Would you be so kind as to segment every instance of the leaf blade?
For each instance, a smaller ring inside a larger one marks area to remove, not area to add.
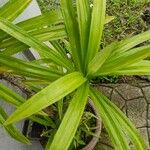
[[[82,74],[78,72],[74,72],[74,73],[69,74],[64,77],[61,78],[57,80],[32,97],[16,110],[8,119],[5,123],[5,124],[9,124],[16,121],[20,120],[33,114],[50,105],[54,103],[62,98],[68,94],[73,91],[85,82],[86,80],[82,75]],[[28,109],[28,111],[25,110]],[[36,104],[35,102],[36,99]]]
[[[11,0],[7,2],[4,6],[0,8],[0,16],[5,18],[11,21],[12,21],[20,14],[24,11],[26,7],[30,4],[32,0]]]
[[[149,55],[150,57],[150,46],[148,45],[144,46],[143,46],[136,48],[132,49],[129,51],[125,52],[121,54],[115,59],[111,61],[106,62],[106,64],[105,64],[101,67],[97,73],[99,72],[100,74],[107,73],[108,73],[108,74],[112,72],[112,73],[116,71],[125,67],[127,67],[144,59],[148,57]],[[112,68],[114,69],[111,69]]]
[[[63,58],[48,47],[48,46],[41,42],[37,39],[33,37],[25,31],[15,25],[14,25],[5,19],[1,18],[0,19],[0,29],[1,29],[14,37],[20,41],[32,47],[40,53],[40,55],[41,55],[46,58],[48,57],[55,62],[55,63],[63,66],[70,70],[74,69],[72,67],[72,65],[68,60]]]
[[[71,47],[72,55],[74,60],[76,64],[76,67],[81,70],[81,59],[82,61],[81,54],[81,49],[79,33],[78,24],[75,18],[76,18],[76,16],[73,6],[73,2],[69,0],[61,0],[61,4],[62,12],[66,29],[70,43]]]
[[[102,1],[96,0],[94,0],[93,5],[92,16],[90,30],[89,38],[89,42],[87,52],[86,64],[87,66],[90,60],[91,62],[91,60],[95,55],[98,52],[101,39],[104,25],[105,21],[105,17],[106,5],[106,0],[100,0]]]
[[[41,79],[50,80],[52,81],[57,79],[61,77],[64,74],[58,73],[60,72],[51,71],[47,68],[43,66],[40,66],[30,62],[30,63],[19,59],[8,56],[1,54],[0,55],[0,61],[1,65],[3,65],[14,71],[15,73],[23,75],[30,77],[41,78]]]
[[[121,128],[118,123],[118,122],[113,115],[110,110],[107,109],[109,108],[107,108],[102,100],[102,97],[100,96],[98,91],[94,89],[91,88],[90,91],[90,95],[99,113],[100,113],[105,126],[115,147],[115,149],[120,150],[125,150],[129,149],[129,145],[126,139],[125,140],[125,135],[121,129]]]
[[[138,133],[136,128],[134,126],[121,110],[114,104],[105,96],[101,93],[99,91],[99,95],[103,98],[100,100],[103,100],[104,104],[105,102],[106,107],[110,109],[112,114],[113,114],[115,118],[117,118],[119,122],[121,127],[125,130],[124,132],[128,134],[128,135],[131,139],[134,145],[136,146],[137,150],[147,150],[146,146],[142,138],[139,133]]]
[[[66,150],[68,149],[76,132],[78,126],[80,122],[81,117],[83,113],[84,109],[86,105],[88,94],[88,83],[86,83],[79,87],[73,98],[65,115],[59,128],[54,137],[54,139],[49,149],[48,147],[47,150],[61,149]],[[65,138],[65,142],[64,140]]]

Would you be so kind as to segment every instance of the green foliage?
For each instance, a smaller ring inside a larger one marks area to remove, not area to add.
[[[11,130],[13,123],[28,117],[40,123],[45,123],[49,120],[49,123],[52,128],[55,128],[54,123],[45,117],[42,110],[57,102],[58,106],[59,118],[63,118],[57,131],[53,129],[54,139],[50,139],[46,147],[47,150],[67,150],[72,142],[83,114],[89,95],[95,104],[97,110],[101,116],[105,126],[114,145],[115,149],[120,150],[129,150],[129,144],[131,141],[137,150],[145,150],[147,149],[140,135],[127,117],[111,102],[102,94],[94,88],[92,86],[92,79],[98,78],[104,76],[133,75],[137,75],[141,74],[146,75],[150,75],[150,61],[145,59],[150,56],[150,45],[140,46],[138,45],[150,39],[150,31],[147,31],[133,37],[118,42],[114,42],[102,48],[99,47],[102,42],[102,37],[105,24],[112,20],[113,17],[105,16],[106,6],[106,0],[93,0],[93,7],[90,7],[88,2],[82,0],[73,2],[69,0],[61,0],[61,9],[56,10],[51,13],[34,18],[19,24],[13,24],[9,18],[15,19],[12,15],[12,9],[14,10],[16,2],[12,0],[12,1],[8,3],[0,10],[0,15],[6,8],[8,16],[6,16],[2,13],[0,17],[0,32],[1,38],[0,45],[2,45],[1,49],[0,60],[1,64],[0,69],[0,73],[8,73],[17,74],[25,79],[24,83],[37,92],[26,101],[21,98],[12,91],[2,85],[0,88],[0,95],[5,101],[17,106],[16,111],[7,118],[3,119],[3,111],[0,112],[1,123],[5,129]],[[32,62],[14,58],[13,54],[24,51],[28,47],[34,48],[39,54],[41,59]],[[69,96],[70,102],[69,107],[64,115],[62,115],[62,100]],[[19,135],[20,141],[25,143],[25,138],[21,135]],[[49,46],[44,43],[42,43],[48,41],[52,44]],[[13,47],[13,53],[8,53]],[[40,24],[35,22],[40,19]],[[62,32],[58,32],[59,28]],[[49,18],[49,15],[54,16]],[[21,9],[23,11],[25,7]]]
[[[121,0],[123,1],[117,0],[107,0],[107,14],[115,16],[115,18],[111,23],[106,25],[105,28],[103,38],[103,45],[106,45],[114,41],[115,39],[120,40],[125,39],[123,38],[129,37],[136,34],[140,33],[149,29],[150,27],[147,23],[143,21],[142,17],[141,17],[145,9],[145,7],[150,1],[150,0]]]

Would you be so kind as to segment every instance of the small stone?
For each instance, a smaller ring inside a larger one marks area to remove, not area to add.
[[[142,89],[144,93],[145,98],[147,99],[148,103],[150,103],[150,86],[148,87],[142,88]]]
[[[137,127],[145,127],[147,124],[146,118],[146,114],[147,104],[144,98],[140,98],[130,101],[127,102],[127,112],[128,116],[135,125]]]
[[[121,85],[117,87],[116,90],[122,95],[124,99],[129,100],[138,98],[143,96],[141,89],[137,87],[129,85],[130,84],[119,84]]]
[[[125,104],[125,100],[120,96],[116,90],[114,90],[111,97],[112,103],[113,101],[115,105],[116,104],[121,110]]]
[[[103,86],[96,86],[96,88],[100,91],[106,96],[107,96],[109,99],[112,91],[113,90],[109,87]]]

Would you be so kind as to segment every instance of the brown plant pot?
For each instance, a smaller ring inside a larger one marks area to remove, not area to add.
[[[95,107],[92,101],[90,100],[89,99],[88,104],[92,107],[94,114],[95,114],[97,118],[100,118],[96,120],[96,125],[97,129],[95,130],[95,134],[96,136],[92,138],[90,142],[83,148],[81,149],[84,150],[93,150],[98,142],[99,140],[98,136],[99,138],[101,133],[102,127],[102,122],[100,116]]]

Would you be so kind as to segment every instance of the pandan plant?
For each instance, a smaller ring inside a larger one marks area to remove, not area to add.
[[[12,22],[26,7],[32,0],[11,0],[0,9],[0,46],[1,50],[0,55],[0,72],[4,75],[9,74],[21,77],[36,88],[40,85],[41,89],[27,100],[25,100],[16,93],[0,83],[0,96],[8,102],[16,106],[16,110],[8,117],[2,107],[0,110],[0,125],[5,128],[12,137],[24,143],[30,143],[12,124],[26,118],[30,118],[30,119],[45,125],[52,125],[50,118],[45,113],[43,109],[61,100],[68,95],[73,94],[70,104],[54,137],[52,142],[47,144],[46,150],[67,150],[69,147],[75,134],[79,124],[87,102],[89,98],[92,100],[102,119],[103,123],[116,150],[129,150],[131,142],[137,150],[148,150],[142,138],[134,126],[121,110],[99,91],[92,86],[91,81],[93,78],[113,75],[150,75],[150,61],[147,59],[150,55],[150,45],[142,45],[140,44],[150,39],[150,31],[147,31],[129,38],[122,41],[116,41],[103,48],[100,48],[104,26],[108,22],[113,18],[105,15],[106,7],[106,0],[93,0],[92,6],[88,0],[78,0],[74,1],[68,0],[61,0],[61,10],[56,10],[28,20],[15,24]],[[22,60],[14,57],[14,54],[23,51],[30,47],[34,48],[40,56],[40,60],[30,61]],[[47,46],[43,41],[50,41],[51,46]]]

